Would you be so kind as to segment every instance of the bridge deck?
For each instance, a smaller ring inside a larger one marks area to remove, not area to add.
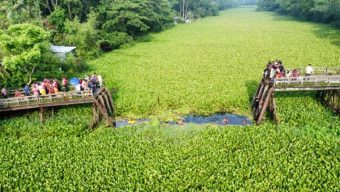
[[[300,91],[321,90],[335,90],[340,89],[340,75],[325,75],[321,74],[323,75],[304,76],[296,77],[292,77],[276,78],[274,81],[274,91]]]
[[[0,112],[13,111],[29,109],[33,109],[43,107],[48,107],[61,106],[72,105],[92,103],[95,101],[94,94],[90,91],[71,91],[69,92],[62,92],[55,94],[50,94],[42,96],[36,97],[38,96],[32,96],[16,97],[4,99],[0,99]]]

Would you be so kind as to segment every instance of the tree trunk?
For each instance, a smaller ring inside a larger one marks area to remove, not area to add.
[[[182,0],[180,0],[178,1],[179,5],[179,13],[181,17],[182,15],[182,6],[181,8],[182,2],[181,4]]]
[[[51,14],[52,12],[52,10],[50,6],[49,0],[46,0],[46,4],[47,8],[48,9]]]
[[[189,7],[190,0],[188,0],[186,1],[185,10],[185,19],[187,19],[188,9],[188,5]]]
[[[51,9],[54,10],[58,5],[58,0],[53,1],[55,0],[50,0],[52,7]]]
[[[71,6],[69,1],[67,4],[69,16],[69,19],[72,20],[71,10]]]
[[[27,71],[29,75],[29,80],[28,85],[30,85],[32,81],[32,76],[35,70],[35,68],[34,66],[30,72],[27,70]]]
[[[185,4],[186,0],[182,0],[182,18],[185,18]]]

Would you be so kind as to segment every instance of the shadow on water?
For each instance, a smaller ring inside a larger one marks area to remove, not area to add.
[[[339,47],[340,47],[340,30],[326,25],[321,25],[321,24],[319,25],[315,25],[316,30],[313,30],[313,32],[318,38],[325,39],[331,42],[331,44],[335,45]]]
[[[198,116],[190,115],[183,118],[183,123],[202,124],[207,124],[226,125],[243,125],[243,126],[247,125],[251,125],[252,123],[250,119],[248,117],[239,115],[223,113],[218,113],[208,116]],[[174,122],[168,122],[169,124],[173,124]],[[176,122],[174,123],[178,124],[178,122]]]
[[[151,34],[147,34],[140,36],[135,38],[135,40],[134,38],[135,42],[141,43],[152,42],[154,40],[154,36]]]
[[[316,91],[296,91],[292,92],[276,92],[275,95],[276,97],[285,98],[294,98],[311,97],[315,97],[316,99]]]
[[[312,21],[300,20],[291,16],[279,14],[280,13],[270,12],[261,12],[270,15],[273,19],[275,21],[294,21],[308,24],[313,26],[314,30],[313,28],[312,33],[318,38],[325,39],[329,41],[332,44],[336,46],[340,47],[340,28],[338,27],[333,26],[330,24],[319,23]]]
[[[176,121],[161,122],[164,124],[175,125],[196,124],[200,125],[209,124],[213,124],[223,126],[236,125],[243,126],[252,125],[252,122],[248,117],[239,115],[223,113],[218,113],[208,116],[200,116],[190,115],[186,116]],[[146,118],[146,119],[129,120],[125,120],[121,119],[116,121],[116,127],[137,126],[151,121],[152,120]]]
[[[245,85],[247,89],[247,92],[249,104],[251,103],[254,96],[255,95],[260,82],[261,81],[249,80],[247,81],[246,81]]]

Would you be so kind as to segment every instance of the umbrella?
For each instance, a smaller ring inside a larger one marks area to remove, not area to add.
[[[80,80],[79,79],[74,77],[75,78],[71,78],[70,80],[70,84],[74,86],[79,84]]]

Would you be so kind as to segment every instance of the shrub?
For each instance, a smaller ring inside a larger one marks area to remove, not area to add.
[[[113,50],[118,48],[122,45],[126,43],[127,43],[133,39],[127,34],[123,32],[113,32],[105,35],[103,39],[98,42],[100,43],[98,43],[101,50],[105,52]]]

